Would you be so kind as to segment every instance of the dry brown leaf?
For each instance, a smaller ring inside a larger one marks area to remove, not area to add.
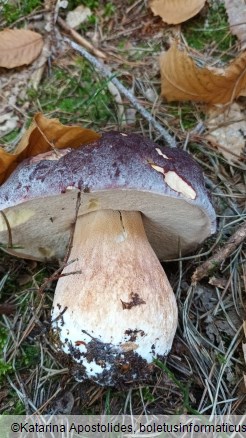
[[[43,40],[41,35],[35,32],[29,30],[21,29],[6,29],[0,32],[0,67],[11,68],[30,64],[37,58],[41,51],[43,46]]]
[[[225,5],[229,20],[230,27],[232,34],[236,35],[241,43],[241,48],[244,49],[246,48],[246,8],[245,0],[225,0]]]
[[[188,101],[199,101],[214,104],[226,104],[231,102],[239,96],[245,95],[246,87],[246,51],[232,61],[226,69],[210,68],[202,68],[198,67],[189,55],[187,51],[183,51],[179,50],[176,44],[173,44],[170,49],[162,54],[160,58],[161,76],[161,95],[169,101]]]
[[[233,103],[230,107],[222,108],[217,108],[213,107],[208,110],[208,114],[207,127],[209,132],[206,138],[218,149],[229,162],[239,162],[245,147],[246,129],[246,123],[244,111],[244,108],[237,103]]]
[[[181,23],[189,19],[194,16],[202,9],[204,5],[206,0],[150,0],[150,7],[153,13],[161,17],[163,21],[169,24],[176,24]]]
[[[30,127],[26,132],[14,152],[15,153],[9,153],[0,147],[0,184],[2,184],[5,180],[17,166],[21,161],[29,157],[33,157],[39,154],[50,151],[54,148],[61,149],[69,147],[70,148],[77,148],[83,144],[92,142],[100,137],[100,135],[94,131],[76,126],[66,126],[60,123],[58,119],[48,119],[40,113],[36,114]]]

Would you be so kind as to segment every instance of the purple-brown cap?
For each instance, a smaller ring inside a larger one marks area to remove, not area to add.
[[[0,209],[5,214],[0,217],[0,241],[11,253],[11,248],[22,257],[43,260],[53,258],[63,258],[69,239],[70,231],[75,219],[78,192],[81,196],[78,216],[102,209],[108,209],[141,212],[146,233],[150,243],[160,260],[173,258],[193,250],[207,237],[215,231],[215,213],[204,185],[204,181],[201,169],[187,152],[158,145],[140,135],[110,132],[102,135],[101,139],[75,150],[67,149],[40,155],[23,161],[4,184],[0,188]]]

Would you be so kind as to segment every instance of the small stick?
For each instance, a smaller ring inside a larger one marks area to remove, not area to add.
[[[77,274],[81,274],[81,271],[70,271],[72,272],[62,274],[63,269],[70,264],[74,263],[76,260],[72,260],[69,262],[61,264],[63,265],[57,269],[50,277],[46,279],[42,285],[38,288],[38,292],[41,296],[43,294],[45,290],[49,283],[65,276]]]
[[[174,138],[167,132],[167,130],[162,127],[149,112],[142,107],[137,100],[133,95],[117,78],[113,76],[112,72],[104,65],[100,62],[93,56],[87,52],[84,48],[69,39],[65,36],[64,41],[68,43],[72,48],[78,52],[90,62],[100,73],[104,77],[108,79],[117,87],[121,94],[125,96],[132,104],[135,109],[158,131],[168,144],[171,147],[176,147],[176,143]]]
[[[227,243],[221,248],[211,257],[200,266],[196,269],[192,276],[192,284],[195,284],[202,279],[210,274],[212,270],[221,264],[225,259],[231,255],[234,251],[246,238],[246,223],[243,223],[237,230],[229,239]]]
[[[94,47],[90,42],[80,35],[77,31],[73,29],[69,26],[66,23],[61,17],[57,17],[57,21],[58,23],[64,31],[70,35],[77,43],[84,47],[92,53],[97,57],[99,58],[106,59],[106,55],[101,51]]]

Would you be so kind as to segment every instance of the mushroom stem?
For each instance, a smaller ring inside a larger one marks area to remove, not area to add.
[[[63,271],[64,276],[58,280],[55,294],[53,312],[53,328],[58,333],[61,344],[60,348],[66,353],[71,354],[72,358],[81,365],[81,379],[90,378],[99,383],[113,385],[120,381],[146,379],[150,372],[149,365],[155,356],[164,356],[170,351],[177,324],[177,307],[174,294],[162,267],[147,239],[142,221],[141,213],[109,210],[100,210],[77,218],[69,262]],[[81,273],[72,274],[75,270]]]

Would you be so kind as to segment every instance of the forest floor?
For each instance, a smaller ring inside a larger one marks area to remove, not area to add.
[[[69,367],[63,363],[52,342],[50,331],[50,315],[56,282],[51,276],[57,270],[58,264],[18,259],[1,250],[0,255],[0,413],[9,414],[38,413],[97,414],[212,414],[244,414],[246,409],[246,390],[243,371],[245,366],[242,344],[244,335],[246,270],[245,265],[245,249],[241,244],[207,276],[192,285],[191,277],[195,270],[214,253],[221,250],[245,219],[245,163],[230,161],[206,138],[206,110],[201,102],[167,102],[160,97],[161,83],[159,61],[160,52],[169,49],[171,39],[178,39],[222,66],[238,55],[238,42],[231,33],[225,8],[222,2],[210,1],[199,14],[182,25],[172,26],[165,24],[160,17],[155,17],[145,1],[120,1],[72,0],[66,9],[59,8],[59,18],[65,20],[69,10],[82,3],[90,9],[92,15],[76,30],[105,55],[104,63],[135,98],[177,141],[177,147],[188,151],[202,167],[217,215],[217,232],[203,243],[196,253],[174,261],[166,261],[163,265],[176,296],[179,312],[179,324],[171,352],[165,361],[155,361],[155,372],[148,384],[139,384],[124,390],[98,386],[90,382],[76,382]],[[63,42],[64,30],[58,19],[50,28],[48,38],[46,29],[48,11],[41,0],[29,0],[16,2],[2,3],[1,28],[27,28],[41,33],[47,41],[49,52],[41,77],[33,86],[29,80],[35,69],[35,65],[8,70],[0,68],[2,110],[10,116],[0,121],[1,144],[9,152],[16,146],[36,113],[41,112],[48,118],[58,118],[65,125],[75,124],[101,132],[116,130],[138,133],[150,138],[161,145],[165,143],[159,132],[141,115],[125,96],[116,97],[115,91],[92,64]],[[42,294],[40,289],[45,282],[46,286]],[[51,9],[53,20],[55,12]]]

